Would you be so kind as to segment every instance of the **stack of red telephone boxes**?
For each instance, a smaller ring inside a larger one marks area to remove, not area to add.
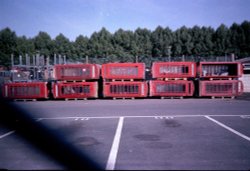
[[[46,99],[48,98],[48,95],[47,82],[14,82],[10,83],[7,83],[3,85],[3,91],[2,89],[3,95],[3,97],[11,99],[14,99],[19,100],[17,99],[27,100]]]
[[[163,98],[166,97],[177,97],[192,96],[194,92],[194,86],[193,81],[189,80],[190,78],[194,78],[196,75],[196,64],[193,62],[154,62],[151,69],[152,73],[152,78],[154,79],[149,82],[150,88],[150,92],[149,96],[154,97],[154,96]]]
[[[242,64],[238,62],[200,62],[198,68],[199,66],[199,79],[200,77],[199,84],[199,96],[209,96],[213,98],[216,97],[229,97],[233,98],[242,94],[243,92],[243,82],[237,79],[242,76],[243,68],[242,69]]]
[[[52,86],[52,92],[55,99],[81,99],[94,98],[98,98],[98,84],[97,80],[99,79],[100,75],[100,66],[95,64],[65,64],[63,65],[55,65],[54,67],[54,71],[56,82]]]
[[[103,86],[103,96],[106,97],[112,97],[113,99],[118,98],[130,98],[143,97],[147,97],[148,92],[148,88],[147,83],[145,80],[145,64],[143,63],[108,63],[102,65],[102,76],[104,81]]]

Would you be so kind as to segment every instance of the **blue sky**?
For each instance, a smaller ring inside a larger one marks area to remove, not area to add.
[[[137,27],[153,30],[158,26],[168,27],[174,31],[184,25],[188,27],[193,27],[194,25],[203,26],[209,26],[216,28],[223,23],[228,26],[235,22],[239,24],[245,20],[250,21],[250,0],[0,0],[0,29],[8,27],[17,33],[18,36],[24,35],[28,37],[33,37],[37,35],[39,31],[45,31],[54,39],[60,32],[73,41],[79,34],[90,37],[93,32],[98,31],[103,27],[113,33],[120,28],[134,31]]]

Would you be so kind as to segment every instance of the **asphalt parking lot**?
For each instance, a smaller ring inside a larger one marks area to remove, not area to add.
[[[30,115],[39,122],[49,127],[51,131],[59,133],[78,148],[79,150],[87,153],[105,169],[112,170],[127,170],[131,169],[150,170],[230,170],[250,170],[250,116],[249,107],[250,101],[248,96],[245,96],[237,99],[154,99],[122,100],[98,100],[76,101],[49,101],[27,102],[15,102],[23,108],[30,111]],[[5,155],[0,155],[0,168],[9,169],[61,169],[62,167],[56,163],[49,157],[45,156],[26,141],[21,138],[15,131],[0,127],[0,152]]]

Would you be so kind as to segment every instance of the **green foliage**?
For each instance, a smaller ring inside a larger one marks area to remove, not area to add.
[[[85,57],[89,55],[88,52],[88,43],[89,39],[88,38],[83,36],[84,35],[80,35],[76,38],[75,42],[73,42],[74,51],[72,52],[77,56],[81,58]]]
[[[168,56],[168,47],[173,45],[174,41],[174,35],[172,31],[167,26],[165,29],[160,26],[159,26],[154,30],[151,35],[152,46],[152,55],[150,56],[157,57]]]
[[[112,54],[113,50],[112,41],[112,36],[110,32],[109,32],[104,28],[103,28],[98,32],[94,32],[91,36],[88,43],[89,55],[95,57],[107,57]]]
[[[51,55],[53,54],[54,46],[53,48],[53,43],[49,34],[45,32],[38,32],[40,33],[36,36],[35,36],[34,40],[34,44],[36,52],[46,56]]]
[[[116,56],[116,61],[113,62],[133,62],[133,56],[136,56],[138,52],[138,47],[137,47],[134,35],[135,34],[131,31],[125,31],[121,29],[120,29],[114,33],[112,40],[112,44],[114,48],[114,53],[112,54]]]
[[[222,56],[228,53],[229,53],[230,45],[231,47],[230,34],[231,34],[229,29],[223,24],[221,24],[217,29],[214,35],[214,42],[215,54],[219,56]]]
[[[64,55],[69,57],[69,56],[74,59],[77,57],[73,55],[74,47],[73,43],[70,42],[69,39],[65,37],[61,32],[58,36],[56,36],[54,41],[53,42],[53,49],[52,53]]]
[[[16,48],[14,50],[14,54],[16,55],[20,55],[25,56],[25,54],[27,54],[31,55],[35,53],[35,47],[33,42],[32,39],[28,39],[24,36],[20,36],[22,37],[17,37],[16,42]]]
[[[15,33],[8,28],[6,28],[0,31],[0,65],[9,66],[11,61],[10,59],[10,55],[15,51],[17,44],[17,37]]]
[[[242,42],[240,49],[242,50],[242,54],[239,55],[244,56],[245,56],[249,55],[250,49],[250,22],[248,21],[244,21],[241,25],[240,27],[242,28],[242,32],[244,32],[240,35],[242,35],[241,42],[242,40],[241,44]]]
[[[203,42],[202,40],[202,49],[201,56],[212,56],[214,53],[214,44],[212,39],[213,39],[214,32],[215,32],[213,28],[209,27],[203,27],[201,28],[202,32],[202,36],[203,34],[202,38]]]
[[[78,36],[75,41],[71,41],[61,33],[53,39],[45,32],[40,32],[33,38],[28,38],[24,36],[16,36],[15,32],[8,28],[0,30],[0,65],[10,65],[10,58],[11,54],[25,56],[25,54],[33,55],[37,53],[44,55],[53,57],[54,54],[66,55],[68,60],[73,61],[84,61],[87,55],[90,62],[102,64],[108,62],[135,62],[137,56],[139,62],[144,62],[149,66],[154,61],[167,61],[170,54],[173,60],[177,60],[184,55],[187,60],[192,60],[197,57],[222,56],[234,53],[239,57],[243,57],[250,56],[250,21],[245,21],[240,24],[234,23],[229,27],[222,24],[217,28],[195,26],[191,28],[188,28],[184,26],[174,31],[167,27],[165,28],[159,26],[154,30],[152,31],[145,28],[138,28],[134,31],[119,29],[113,34],[104,28],[97,32],[94,32],[89,38],[82,35]]]

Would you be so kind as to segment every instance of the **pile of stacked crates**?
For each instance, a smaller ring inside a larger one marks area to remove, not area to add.
[[[149,83],[150,91],[149,95],[150,97],[173,98],[175,97],[182,98],[186,96],[193,96],[194,92],[194,85],[193,80],[196,76],[196,63],[192,62],[154,62],[151,69],[152,75],[152,79]]]
[[[120,98],[124,99],[127,98],[132,98],[130,99],[138,98],[147,97],[148,92],[148,88],[147,83],[145,80],[145,64],[143,63],[108,63],[102,65],[102,69],[103,85],[103,96],[106,98],[111,98],[115,99]]]
[[[42,82],[38,81],[36,82],[17,82],[5,83],[3,86],[3,91],[2,89],[3,95],[3,97],[17,101],[21,100],[22,101],[31,101],[29,100],[35,101],[38,99],[48,99],[48,93],[47,82]]]
[[[52,92],[53,96],[55,99],[76,100],[82,99],[86,100],[88,98],[98,98],[98,80],[100,77],[100,66],[96,64],[62,64],[58,65],[54,65],[54,77],[56,81],[52,85]]]
[[[48,99],[48,94],[47,81],[43,80],[31,80],[31,72],[27,70],[23,70],[22,68],[13,68],[10,72],[10,79],[8,83],[4,83],[2,87],[2,91],[3,97],[17,101],[35,101],[39,99]]]
[[[201,62],[198,64],[199,86],[199,96],[202,97],[211,97],[213,98],[218,97],[222,98],[227,97],[234,98],[237,96],[241,95],[243,92],[243,85],[242,81],[238,80],[242,75],[243,69],[242,64],[238,62]]]

